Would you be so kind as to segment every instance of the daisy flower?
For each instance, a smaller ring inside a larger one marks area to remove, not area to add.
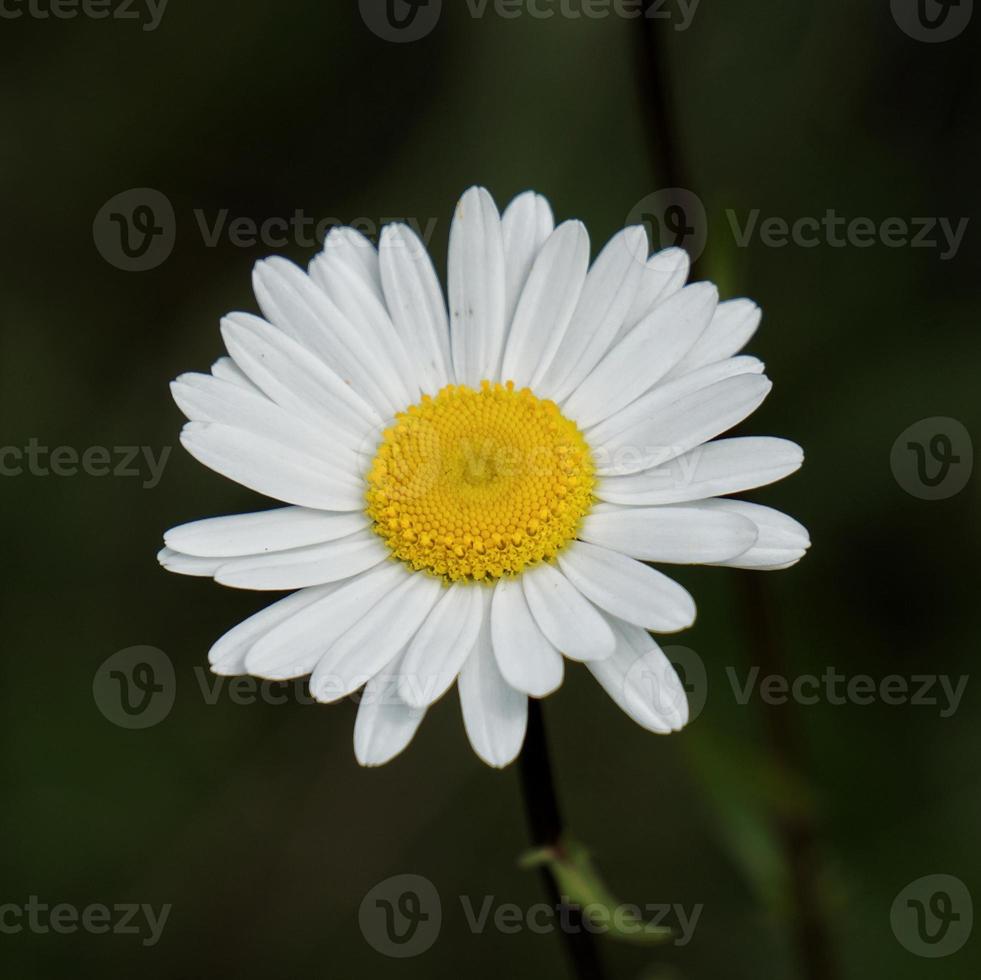
[[[800,467],[803,452],[791,442],[770,437],[717,438],[755,411],[772,387],[759,360],[737,354],[757,329],[761,311],[746,298],[719,303],[716,287],[703,282],[686,285],[689,259],[677,248],[650,255],[646,233],[639,225],[617,233],[591,264],[588,232],[578,220],[555,225],[548,201],[529,191],[500,213],[487,190],[472,187],[459,202],[450,229],[447,302],[423,242],[402,223],[385,226],[377,248],[352,228],[335,229],[306,271],[279,257],[257,263],[253,285],[262,316],[233,312],[220,325],[227,352],[207,374],[184,374],[171,385],[175,401],[189,420],[180,438],[190,455],[221,475],[288,506],[185,524],[166,533],[160,560],[166,569],[242,589],[292,592],[224,634],[209,652],[214,672],[282,680],[307,676],[315,699],[333,703],[362,690],[353,736],[360,764],[383,765],[408,745],[429,707],[457,682],[465,729],[476,754],[491,766],[504,767],[520,753],[530,698],[543,698],[562,685],[566,659],[583,663],[615,702],[643,727],[659,734],[678,730],[688,721],[684,689],[650,633],[674,633],[693,624],[696,609],[689,592],[650,564],[705,564],[754,569],[786,568],[800,560],[810,542],[803,526],[777,511],[727,496],[777,481]]]

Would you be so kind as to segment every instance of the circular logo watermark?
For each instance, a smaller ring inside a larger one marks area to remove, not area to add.
[[[162,650],[148,646],[134,646],[115,653],[100,666],[93,679],[93,697],[101,713],[112,723],[125,729],[146,729],[162,722],[172,710],[176,693],[176,676],[172,662]]]
[[[958,952],[970,937],[973,926],[973,902],[969,890],[959,878],[944,874],[935,874],[923,877],[907,885],[894,900],[890,915],[892,929],[898,941],[908,950],[918,956],[929,958],[942,958]]]
[[[359,924],[364,938],[378,953],[393,958],[406,958],[418,956],[431,948],[439,936],[442,920],[442,912],[439,894],[433,883],[424,877],[414,874],[401,874],[387,879],[374,886],[364,897],[359,908]]]
[[[964,425],[956,419],[944,417],[933,417],[918,421],[902,432],[893,445],[890,458],[892,471],[899,485],[909,494],[922,500],[937,500],[950,498],[958,493],[967,485],[973,470],[973,444],[970,434]]]
[[[642,716],[651,711],[662,718],[669,718],[679,714],[684,715],[687,706],[688,723],[693,722],[703,710],[707,699],[707,674],[704,663],[698,654],[685,646],[670,646],[662,648],[666,661],[646,656],[639,657],[624,675],[623,691],[629,710]]]
[[[896,23],[907,35],[915,40],[930,43],[944,42],[957,37],[966,29],[972,17],[973,11],[973,0],[891,0],[891,11]]]
[[[666,188],[645,196],[629,212],[626,219],[626,225],[642,224],[647,227],[654,250],[672,247],[684,248],[694,262],[700,257],[706,245],[708,236],[708,222],[704,204],[696,194],[684,188]]]
[[[123,271],[143,272],[158,267],[171,255],[176,239],[176,219],[172,204],[161,191],[150,188],[134,188],[115,195],[98,211],[93,223],[93,237],[97,250],[108,263]]]
[[[376,35],[384,40],[396,43],[408,43],[420,40],[432,32],[440,18],[442,10],[442,0],[358,0],[362,18],[367,27]]]

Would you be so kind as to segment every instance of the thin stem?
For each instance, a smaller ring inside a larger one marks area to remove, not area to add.
[[[563,826],[548,749],[542,704],[537,699],[529,699],[528,730],[519,763],[520,780],[532,844],[536,847],[552,847],[561,853]],[[541,873],[550,902],[556,909],[565,908],[558,920],[563,924],[561,931],[574,975],[579,980],[603,980],[604,976],[595,935],[584,927],[579,911],[566,905],[555,878],[548,867],[542,866]]]
[[[817,827],[812,815],[797,806],[777,816],[777,827],[791,881],[794,905],[795,942],[803,976],[808,980],[834,980],[838,973],[820,887],[820,869]],[[648,131],[654,172],[665,186],[692,191],[678,136],[662,34],[655,16],[658,0],[645,0],[638,38],[642,98],[648,120]],[[761,672],[787,676],[782,650],[777,640],[759,576],[749,573],[741,576],[744,586],[744,602],[755,649],[760,659]],[[768,709],[766,716],[770,754],[777,766],[791,774],[804,769],[796,729],[789,707]],[[698,276],[693,262],[693,279]]]
[[[637,35],[640,76],[641,106],[647,121],[646,132],[654,171],[662,190],[686,191],[691,189],[686,179],[684,162],[680,150],[680,139],[671,96],[670,76],[663,48],[661,32],[655,29],[660,0],[643,0],[643,16],[638,21],[642,28]],[[696,278],[696,261],[692,262],[692,278]],[[681,204],[680,199],[670,203]]]

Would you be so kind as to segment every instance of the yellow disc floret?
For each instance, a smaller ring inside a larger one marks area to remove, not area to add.
[[[452,384],[396,416],[395,424],[385,431],[368,475],[367,514],[395,556],[414,567],[452,581],[493,579],[518,573],[530,565],[553,558],[575,536],[580,522],[592,505],[595,472],[588,446],[575,424],[563,417],[555,403],[537,398],[529,389],[516,390],[512,381],[504,385],[482,381],[480,391]]]

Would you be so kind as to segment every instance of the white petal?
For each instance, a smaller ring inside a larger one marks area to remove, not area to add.
[[[189,420],[197,422],[220,423],[278,443],[284,447],[318,459],[324,467],[354,478],[357,474],[358,461],[354,454],[320,429],[285,410],[263,395],[253,393],[237,385],[202,374],[183,374],[170,385],[174,401]]]
[[[501,769],[510,764],[518,755],[524,740],[527,723],[527,696],[511,687],[500,672],[493,650],[490,622],[490,589],[482,589],[483,614],[481,627],[475,647],[463,666],[458,682],[458,686],[465,729],[475,753],[487,764]]]
[[[717,304],[718,292],[712,283],[696,283],[683,289],[660,305],[611,349],[564,405],[563,411],[582,428],[594,425],[624,408],[652,387],[674,367],[688,351],[708,325]]]
[[[343,253],[343,259],[371,290],[380,302],[383,298],[380,270],[379,255],[373,243],[362,233],[356,229],[348,226],[331,228],[324,242],[323,251],[327,251],[329,247]],[[311,269],[310,274],[324,289],[327,285],[327,281],[323,280]]]
[[[464,662],[474,648],[483,618],[482,586],[473,585],[451,585],[444,593],[408,646],[400,668],[399,695],[407,704],[420,708],[427,707],[441,697],[455,680]]]
[[[746,374],[763,374],[764,364],[754,357],[741,356],[707,366],[678,378],[663,381],[624,409],[588,430],[589,441],[594,446],[599,445],[635,425],[652,420],[681,399],[724,380]]]
[[[285,334],[259,318],[246,314],[231,314],[222,321],[222,334],[227,347],[250,378],[268,397],[289,412],[317,426],[329,425],[328,431],[343,445],[360,451],[368,434],[380,432],[383,427],[383,419],[374,408],[316,356]]]
[[[390,557],[390,552],[379,536],[366,528],[334,541],[261,555],[256,555],[227,561],[215,574],[215,580],[220,584],[235,588],[272,591],[288,590],[339,581],[367,571]]]
[[[758,533],[752,521],[735,513],[687,505],[672,505],[661,507],[624,507],[599,503],[584,520],[578,536],[583,540],[646,561],[687,564],[720,562],[742,554],[754,544]]]
[[[615,644],[613,633],[603,616],[563,573],[551,565],[544,563],[523,573],[520,580],[529,609],[542,632],[552,645],[572,660],[585,661],[602,659],[612,654]]]
[[[186,555],[165,547],[158,552],[157,559],[161,566],[172,573],[195,577],[212,577],[225,560],[220,558],[198,557]]]
[[[327,295],[303,270],[278,256],[258,262],[252,275],[256,297],[266,319],[316,355],[386,418],[405,408],[407,404],[396,396],[401,386],[388,352],[367,341]]]
[[[400,699],[397,692],[398,680],[397,665],[385,669],[368,682],[362,694],[354,728],[354,747],[356,759],[362,766],[369,767],[380,766],[392,760],[409,745],[426,713],[425,709],[412,708]]]
[[[491,606],[491,633],[495,657],[504,677],[511,686],[532,696],[540,698],[552,693],[561,685],[564,671],[563,659],[541,631],[530,611],[519,579],[505,577],[499,580],[495,588]]]
[[[720,499],[702,501],[698,506],[712,512],[730,513],[752,521],[757,528],[758,538],[750,549],[733,558],[716,563],[724,566],[760,570],[778,570],[790,567],[798,562],[810,547],[810,539],[806,528],[794,519],[772,508],[743,501]]]
[[[212,366],[211,373],[215,378],[232,383],[258,394],[259,390],[249,379],[231,357],[224,356],[217,359]]]
[[[580,222],[568,221],[555,230],[538,254],[521,294],[507,340],[501,375],[504,380],[513,380],[518,388],[528,387],[553,359],[576,309],[587,272],[589,257],[589,239],[585,228]]]
[[[672,664],[649,635],[638,627],[611,619],[611,624],[617,636],[617,647],[613,656],[603,661],[587,664],[590,671],[618,706],[630,717],[645,729],[662,735],[682,729],[688,720],[688,708],[686,692]]]
[[[633,226],[615,235],[605,247],[589,270],[576,311],[554,358],[547,368],[536,377],[533,387],[544,396],[560,402],[569,396],[582,382],[606,352],[619,332],[632,305],[644,270],[648,244],[646,232],[642,226]]]
[[[657,304],[663,302],[683,287],[688,276],[690,268],[690,259],[688,253],[682,248],[672,247],[657,252],[648,259],[634,302],[621,331],[621,337],[654,310]]]
[[[176,527],[166,532],[164,538],[168,547],[187,555],[221,558],[238,557],[291,549],[338,539],[368,526],[368,519],[359,512],[335,513],[298,507],[285,507],[260,512],[199,520]]]
[[[364,504],[364,489],[349,477],[338,475],[336,468],[327,466],[324,462],[283,447],[280,443],[225,425],[191,422],[182,429],[181,442],[189,453],[205,466],[250,489],[285,503],[332,511],[362,511]]]
[[[516,196],[505,209],[502,216],[502,230],[505,260],[505,278],[506,288],[505,319],[506,325],[511,323],[522,291],[535,258],[554,228],[554,217],[548,201],[540,195],[529,191]]]
[[[689,627],[694,623],[696,612],[694,600],[684,588],[659,571],[624,554],[581,541],[574,541],[561,552],[558,559],[561,570],[583,595],[612,615],[641,627],[663,633],[672,633]]]
[[[288,679],[308,675],[333,642],[373,609],[382,597],[398,586],[409,574],[401,563],[391,562],[382,564],[354,578],[322,587],[322,597],[260,638],[247,653],[246,664],[249,673],[272,679]]]
[[[704,444],[660,466],[627,476],[602,478],[594,491],[601,500],[627,505],[657,505],[697,500],[745,491],[778,481],[799,469],[803,461],[803,452],[799,446],[787,440],[769,437],[743,437],[718,440]]]
[[[246,656],[255,643],[274,628],[327,595],[337,586],[321,586],[296,592],[268,606],[237,625],[222,636],[212,647],[209,653],[209,662],[214,673],[226,676],[242,675],[247,673]]]
[[[450,233],[448,272],[448,284],[452,358],[456,381],[475,389],[484,378],[493,379],[498,376],[505,337],[505,260],[500,216],[491,196],[485,189],[473,187],[464,194],[457,206]]]
[[[719,305],[711,323],[695,345],[671,373],[672,377],[687,373],[705,365],[724,360],[741,351],[758,329],[762,314],[760,308],[749,299],[742,298],[724,302]]]
[[[365,346],[394,369],[388,376],[390,396],[404,408],[419,400],[420,392],[417,367],[395,327],[374,282],[366,277],[359,255],[362,251],[341,229],[336,229],[327,236],[323,250],[310,264],[310,274],[359,334]]]
[[[729,378],[680,398],[662,410],[604,441],[591,433],[587,437],[596,455],[599,450],[597,473],[601,476],[620,476],[641,471],[665,463],[732,428],[754,412],[771,390],[773,384],[764,375],[748,374]]]
[[[408,574],[404,581],[382,598],[369,614],[356,623],[342,636],[332,644],[313,672],[310,683],[311,694],[319,701],[334,702],[354,692],[395,657],[410,641],[440,597],[442,587],[439,579],[417,572]]]
[[[445,301],[439,281],[425,246],[412,229],[405,225],[395,224],[383,228],[380,246],[381,277],[387,305],[396,328],[403,338],[408,349],[414,353],[420,372],[420,379],[424,391],[433,395],[450,381],[450,350],[449,327]]]

